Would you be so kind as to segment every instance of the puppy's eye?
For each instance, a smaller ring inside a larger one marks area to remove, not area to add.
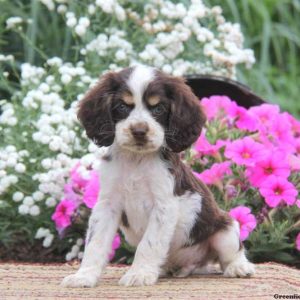
[[[117,110],[121,113],[129,113],[131,111],[132,107],[123,103],[123,104],[118,105]]]
[[[163,105],[161,104],[159,104],[151,108],[151,111],[153,115],[158,116],[162,114],[163,112],[164,114],[165,109]]]

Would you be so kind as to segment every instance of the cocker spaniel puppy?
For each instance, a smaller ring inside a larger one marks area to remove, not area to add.
[[[124,286],[154,285],[160,276],[167,274],[182,277],[201,272],[208,262],[218,260],[226,277],[244,277],[254,274],[254,266],[246,258],[244,249],[239,239],[239,225],[225,212],[218,207],[210,191],[202,182],[195,178],[191,170],[181,162],[178,153],[189,147],[199,136],[206,119],[197,98],[181,78],[172,77],[152,68],[140,65],[117,72],[108,72],[80,103],[78,117],[85,129],[88,137],[100,146],[111,146],[103,159],[101,171],[101,189],[100,198],[93,210],[89,221],[84,256],[79,270],[75,274],[65,277],[61,285],[71,287],[95,287],[107,262],[115,232],[120,228],[129,244],[137,248],[132,266],[118,282]]]

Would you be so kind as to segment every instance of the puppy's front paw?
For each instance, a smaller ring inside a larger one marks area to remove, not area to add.
[[[98,280],[96,276],[91,275],[87,274],[83,275],[84,274],[75,273],[64,278],[62,282],[61,281],[61,286],[66,287],[88,287],[88,288],[97,286],[96,285]]]
[[[119,285],[130,286],[136,286],[153,285],[157,282],[159,274],[158,272],[150,271],[146,269],[138,269],[130,268],[126,273],[119,281]]]
[[[248,277],[252,276],[255,272],[255,269],[254,264],[253,264],[246,260],[240,261],[241,260],[237,260],[232,262],[225,268],[224,275],[226,277]]]

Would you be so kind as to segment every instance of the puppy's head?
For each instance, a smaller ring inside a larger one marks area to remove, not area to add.
[[[122,148],[135,152],[144,153],[158,151],[162,146],[168,147],[176,153],[182,151],[191,145],[199,136],[206,119],[198,100],[189,87],[185,84],[183,79],[170,76],[147,66],[137,66],[125,69],[117,73],[113,72],[108,73],[102,77],[97,85],[91,90],[87,94],[80,104],[78,113],[78,117],[85,128],[87,136],[100,146],[109,146],[114,142]]]

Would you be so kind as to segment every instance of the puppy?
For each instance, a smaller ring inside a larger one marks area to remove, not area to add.
[[[95,287],[108,261],[112,241],[119,227],[122,231],[128,243],[137,248],[132,266],[120,280],[119,284],[127,286],[154,285],[160,276],[168,274],[183,277],[201,272],[209,261],[219,261],[225,277],[244,277],[254,274],[254,266],[246,258],[244,249],[239,240],[239,224],[218,207],[209,189],[193,175],[190,169],[181,162],[178,153],[189,147],[199,136],[206,119],[197,98],[181,78],[172,77],[152,68],[140,65],[124,69],[118,73],[112,72],[105,74],[100,81],[85,97],[80,104],[78,117],[85,129],[88,137],[100,146],[109,146],[108,153],[104,156],[101,171],[101,191],[98,202],[93,209],[89,222],[84,255],[80,268],[76,273],[63,279],[62,285],[69,287]]]

